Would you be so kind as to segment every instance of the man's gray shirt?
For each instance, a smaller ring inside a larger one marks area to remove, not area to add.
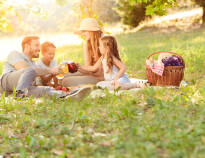
[[[28,56],[23,53],[16,51],[12,51],[7,57],[7,58],[4,64],[3,72],[2,74],[8,73],[11,72],[17,71],[14,66],[16,64],[19,62],[26,62],[29,66],[33,67],[37,67],[36,66],[35,62],[34,62],[30,60],[29,60]]]

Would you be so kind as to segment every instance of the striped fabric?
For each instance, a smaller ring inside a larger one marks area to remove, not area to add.
[[[163,75],[164,68],[164,64],[157,65],[153,64],[151,64],[150,67],[152,71],[153,72],[161,76]]]

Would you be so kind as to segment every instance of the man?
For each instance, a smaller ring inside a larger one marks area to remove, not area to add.
[[[35,58],[39,58],[40,46],[40,41],[39,37],[35,36],[28,36],[23,39],[22,44],[22,53],[15,51],[11,52],[8,56],[4,65],[3,71],[2,75],[0,79],[0,91],[1,93],[5,91],[7,95],[13,93],[14,88],[16,91],[16,95],[20,97],[33,95],[37,97],[46,96],[44,95],[51,96],[56,95],[58,98],[69,97],[71,96],[75,98],[82,97],[89,91],[90,91],[90,88],[85,88],[75,92],[71,94],[64,93],[60,91],[58,91],[51,87],[41,86],[33,86],[34,81],[37,76],[41,76],[49,74],[54,75],[60,74],[61,70],[57,67],[51,68],[42,68],[37,66],[33,60]]]

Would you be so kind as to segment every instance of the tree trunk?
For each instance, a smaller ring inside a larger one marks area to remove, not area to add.
[[[203,7],[203,12],[202,21],[202,25],[205,26],[205,6],[201,6]]]

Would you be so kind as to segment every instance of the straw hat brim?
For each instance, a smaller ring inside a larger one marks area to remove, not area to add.
[[[81,34],[83,30],[84,31],[101,31],[101,28],[96,20],[92,18],[86,18],[82,20],[79,28],[75,33],[77,34]]]
[[[95,27],[93,28],[91,28],[87,29],[89,28],[81,29],[80,29],[74,32],[74,33],[79,35],[82,34],[83,31],[103,31],[99,28]]]

